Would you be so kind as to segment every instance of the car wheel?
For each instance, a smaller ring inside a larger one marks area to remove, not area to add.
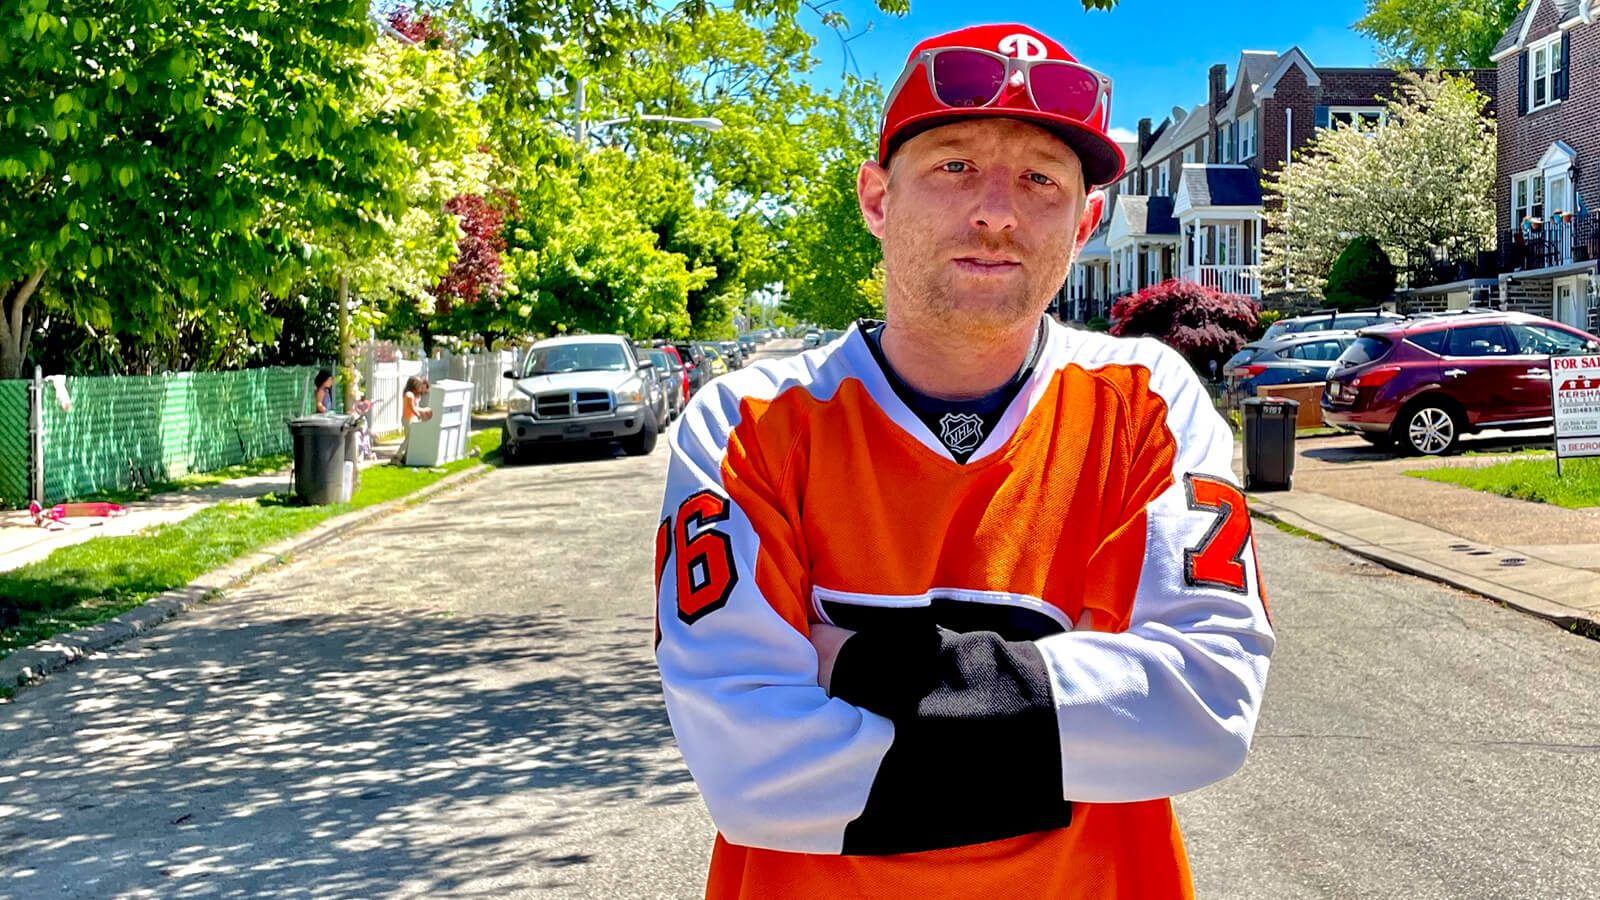
[[[1396,436],[1397,440],[1406,450],[1424,455],[1438,456],[1452,452],[1459,443],[1462,427],[1461,417],[1451,409],[1434,402],[1425,402],[1411,408],[1396,424],[1400,431]]]
[[[641,456],[651,454],[657,442],[658,430],[655,422],[647,417],[638,433],[623,440],[624,451],[629,455]]]

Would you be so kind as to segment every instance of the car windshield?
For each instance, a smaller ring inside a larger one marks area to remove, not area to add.
[[[649,356],[655,366],[661,370],[666,370],[672,368],[669,356],[664,351],[656,350],[649,351]]]
[[[1224,364],[1223,369],[1227,370],[1245,365],[1252,361],[1264,348],[1256,344],[1246,345]]]
[[[625,351],[620,345],[609,343],[575,343],[536,348],[530,354],[525,373],[527,377],[582,371],[628,371],[629,365]]]
[[[1392,345],[1390,341],[1384,338],[1372,336],[1359,337],[1339,358],[1338,363],[1344,367],[1360,365],[1380,359],[1387,354]]]

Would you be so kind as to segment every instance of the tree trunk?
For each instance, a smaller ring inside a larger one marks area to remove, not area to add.
[[[338,330],[340,379],[343,383],[343,409],[347,411],[354,409],[358,399],[356,388],[351,344],[348,276],[341,271],[338,283]]]
[[[32,330],[32,316],[28,314],[27,306],[43,277],[45,270],[42,266],[24,281],[7,283],[4,292],[0,294],[0,378],[20,378],[22,374]]]

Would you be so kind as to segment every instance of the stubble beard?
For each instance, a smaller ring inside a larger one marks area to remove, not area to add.
[[[991,252],[1011,254],[1024,261],[1022,276],[1009,286],[961,287],[956,283],[961,276],[949,264],[944,247],[934,254],[899,228],[889,228],[883,242],[886,284],[885,313],[897,326],[954,337],[965,336],[966,342],[985,342],[1016,331],[1023,323],[1033,323],[1041,315],[1071,267],[1073,247],[1069,244],[1059,252],[1046,255],[1057,264],[1041,266],[1038,258],[1009,242],[974,238],[962,246]]]

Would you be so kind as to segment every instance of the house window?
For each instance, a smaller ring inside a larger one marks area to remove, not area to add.
[[[1191,144],[1183,150],[1182,158],[1183,164],[1192,164],[1197,163],[1198,145]]]
[[[1334,107],[1329,110],[1330,127],[1346,126],[1354,128],[1363,133],[1371,133],[1387,121],[1387,113],[1386,109],[1375,107]]]
[[[1512,176],[1512,219],[1510,224],[1513,230],[1530,231],[1536,223],[1542,224],[1544,216],[1545,186],[1543,171],[1534,171]]]
[[[1162,165],[1158,171],[1157,188],[1156,195],[1165,197],[1170,195],[1170,167],[1166,165]]]
[[[1236,160],[1234,153],[1236,148],[1235,123],[1230,122],[1220,126],[1219,133],[1220,162],[1226,164],[1232,163]]]
[[[1552,105],[1556,102],[1556,86],[1561,64],[1560,39],[1559,35],[1549,40],[1534,46],[1530,51],[1531,57],[1529,85],[1529,112],[1536,111]]]
[[[1238,161],[1243,162],[1254,158],[1256,151],[1255,121],[1253,116],[1237,123],[1236,127],[1238,132],[1238,152],[1237,157]]]

